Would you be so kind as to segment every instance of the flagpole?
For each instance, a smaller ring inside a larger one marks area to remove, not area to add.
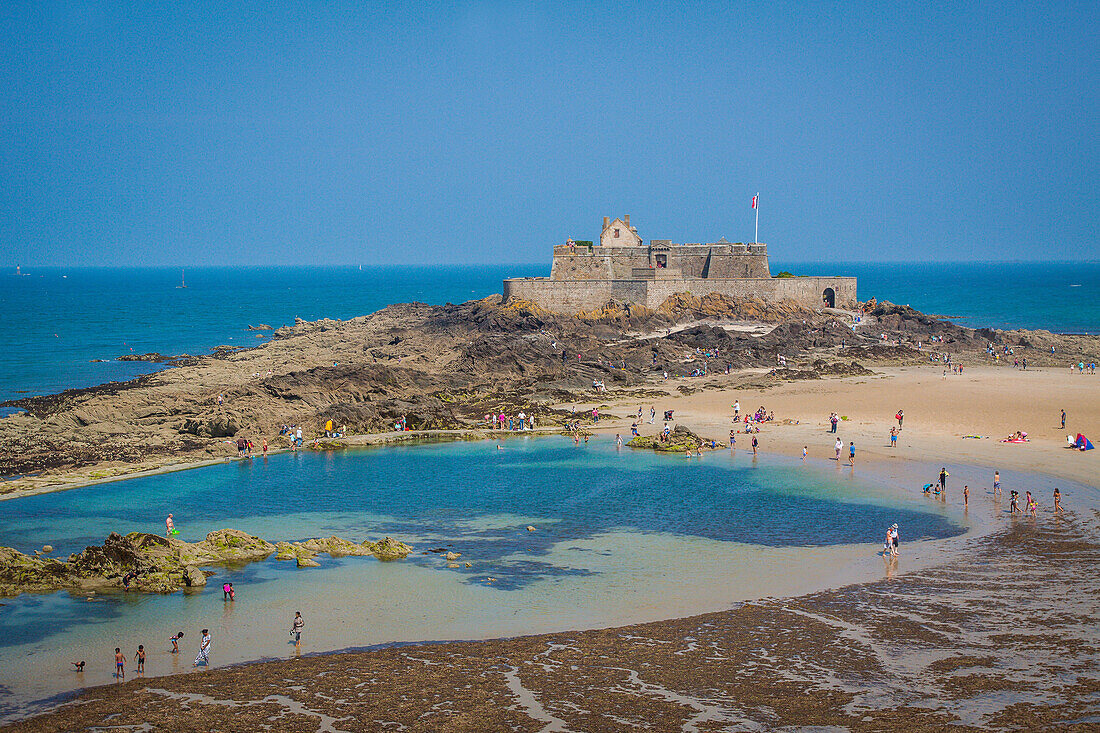
[[[756,223],[754,237],[754,243],[758,243],[758,234],[759,212],[759,194],[758,192],[755,198],[756,206],[754,207],[756,211],[756,217],[755,215]]]

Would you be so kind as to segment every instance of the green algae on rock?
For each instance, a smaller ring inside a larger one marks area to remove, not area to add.
[[[703,445],[712,441],[704,439],[685,427],[678,425],[670,433],[667,439],[661,440],[661,434],[649,436],[636,436],[627,443],[628,447],[642,449],[649,449],[660,452],[674,452],[683,453],[689,450],[696,451]]]
[[[273,544],[259,537],[234,529],[223,529],[209,532],[204,540],[193,543],[143,532],[132,532],[124,536],[112,532],[101,546],[91,546],[63,561],[24,554],[11,548],[0,547],[0,596],[12,596],[27,592],[45,592],[66,589],[76,592],[93,592],[98,589],[123,588],[145,592],[170,593],[180,589],[205,586],[207,574],[200,566],[224,564],[233,565],[262,560],[277,552],[277,559],[295,560],[299,567],[315,567],[321,565],[313,558],[319,553],[326,553],[333,557],[372,555],[382,561],[402,559],[411,552],[411,547],[388,537],[380,541],[356,543],[339,537]]]

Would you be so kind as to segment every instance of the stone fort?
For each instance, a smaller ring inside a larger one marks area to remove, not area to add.
[[[568,314],[600,308],[611,300],[657,308],[670,296],[681,292],[701,296],[713,293],[736,297],[755,297],[767,300],[789,299],[811,308],[834,307],[854,307],[856,303],[856,277],[771,277],[766,244],[729,243],[724,238],[712,243],[674,243],[670,240],[651,240],[646,245],[627,216],[613,220],[605,216],[598,244],[568,240],[566,244],[554,246],[551,277],[509,278],[503,282],[503,298],[516,297],[531,301],[553,312]]]

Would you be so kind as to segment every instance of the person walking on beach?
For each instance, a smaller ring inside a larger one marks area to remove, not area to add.
[[[808,446],[804,446],[802,450],[802,460],[805,461],[808,453]]]
[[[757,455],[758,441],[757,437],[755,434],[752,439],[751,444],[754,457]]]
[[[902,428],[903,419],[904,419],[904,411],[899,409],[895,416],[898,422],[898,431]]]
[[[899,545],[899,531],[898,524],[894,523],[892,526],[892,553],[894,557],[898,556],[900,552]]]
[[[994,496],[998,496],[1001,495],[1001,483],[1000,479],[999,470],[995,470],[993,486],[994,490]]]
[[[735,415],[735,421],[739,417],[740,407],[739,400],[735,400],[733,407]]]
[[[202,639],[200,645],[200,649],[193,664],[194,668],[200,665],[209,665],[209,656],[212,640],[208,629],[203,628],[202,631]]]
[[[834,445],[835,453],[835,459],[838,463],[839,461],[840,454],[843,447],[842,441],[838,437]]]
[[[1060,514],[1065,513],[1060,504],[1060,499],[1061,497],[1059,489],[1055,486],[1053,493],[1054,511],[1056,514]]]
[[[262,452],[264,456],[266,456],[268,451],[268,446],[266,438],[264,438],[262,444]]]
[[[945,467],[941,467],[941,471],[939,474],[939,481],[941,490],[941,494],[945,494],[946,490],[946,479],[950,474],[947,472]]]
[[[1066,424],[1066,413],[1064,409],[1061,409],[1061,429],[1065,430]]]
[[[894,427],[891,427],[890,434],[890,448],[896,448],[898,433],[898,429]]]
[[[837,430],[839,419],[835,412],[830,414],[831,432],[835,434]]]
[[[139,674],[143,674],[146,657],[146,653],[143,645],[139,645],[135,655],[136,667],[136,672]]]
[[[964,497],[964,507],[968,507],[968,500],[969,492],[968,485],[964,485],[963,495]]]
[[[735,445],[736,441],[735,432],[737,432],[733,429],[731,429],[729,435],[729,443],[732,449]]]
[[[304,620],[301,615],[301,611],[296,611],[294,619],[293,618],[291,633],[294,638],[296,648],[300,648],[301,633],[304,627]]]
[[[115,650],[115,656],[116,670],[115,677],[118,679],[124,679],[125,675],[124,664],[125,666],[125,655],[121,653],[120,648],[116,647]]]
[[[1025,492],[1025,513],[1030,513],[1034,516],[1036,513],[1037,505],[1032,496],[1030,490]]]

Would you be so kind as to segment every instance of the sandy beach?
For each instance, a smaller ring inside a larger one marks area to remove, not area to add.
[[[932,482],[942,465],[965,465],[990,467],[987,487],[992,485],[992,469],[1028,471],[1094,485],[1100,462],[1100,451],[1080,452],[1066,449],[1065,434],[1100,435],[1100,378],[1047,367],[1022,371],[1003,366],[965,367],[962,375],[948,374],[945,380],[940,366],[874,367],[874,376],[783,382],[767,388],[722,388],[723,380],[734,381],[745,374],[669,381],[671,395],[657,399],[622,400],[577,404],[578,410],[601,406],[614,415],[643,406],[646,420],[639,428],[643,436],[660,430],[663,409],[674,409],[674,421],[727,445],[735,401],[739,401],[743,412],[762,406],[775,413],[776,423],[765,423],[759,437],[761,450],[800,456],[804,445],[814,458],[832,458],[835,438],[844,440],[842,462],[846,464],[848,442],[857,443],[857,464],[866,459],[914,462],[927,466],[927,482]],[[597,431],[629,437],[630,419],[602,421]],[[898,409],[904,410],[904,421],[896,449],[889,448],[889,432]],[[701,392],[685,396],[675,394],[674,388],[683,385],[695,386],[697,381],[715,385]],[[1019,430],[1028,433],[1029,444],[1001,443],[1001,439]],[[828,415],[834,411],[843,417],[836,435],[830,434]],[[648,425],[648,411],[652,403],[658,410],[656,425]],[[1067,410],[1067,429],[1060,429],[1060,409]],[[738,449],[748,449],[749,438],[738,435]]]

